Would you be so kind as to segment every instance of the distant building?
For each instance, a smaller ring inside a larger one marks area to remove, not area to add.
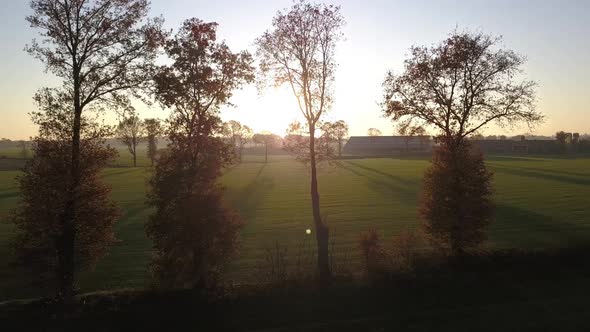
[[[376,156],[396,155],[414,153],[430,153],[432,150],[433,142],[430,136],[351,136],[342,150],[344,154],[353,155]]]
[[[532,140],[524,139],[524,137],[518,137],[518,139],[500,140],[473,140],[474,145],[478,147],[483,152],[487,154],[539,154],[558,153],[558,148],[556,140],[543,139],[545,140],[538,139]]]

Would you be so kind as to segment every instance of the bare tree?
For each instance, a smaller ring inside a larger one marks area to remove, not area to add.
[[[242,159],[242,153],[245,145],[252,139],[253,133],[252,129],[246,125],[242,125],[239,121],[231,120],[223,124],[223,129],[222,133],[226,138],[234,147],[236,156],[241,163]]]
[[[535,110],[534,93],[535,83],[527,80],[518,81],[517,78],[526,59],[512,51],[499,48],[500,38],[496,38],[480,33],[463,33],[455,32],[437,46],[429,47],[416,46],[411,48],[411,56],[405,60],[405,71],[400,75],[389,72],[383,84],[384,89],[383,112],[404,127],[433,127],[439,131],[439,138],[452,149],[462,143],[464,139],[492,122],[502,126],[510,126],[523,122],[531,126],[543,120],[543,116]]]
[[[558,131],[555,136],[557,141],[560,152],[565,152],[567,149],[567,143],[568,133],[567,133],[563,131]]]
[[[148,144],[147,155],[150,160],[152,166],[154,165],[154,161],[156,157],[157,153],[157,149],[158,135],[160,135],[162,131],[160,120],[156,119],[145,119],[144,124],[145,132]]]
[[[253,135],[252,139],[255,144],[263,144],[265,148],[265,163],[268,163],[268,149],[270,145],[271,147],[279,141],[279,137],[276,136],[278,135],[272,134],[273,133],[266,131],[262,131],[264,132],[258,133]]]
[[[18,144],[20,150],[20,154],[22,159],[27,159],[28,157],[28,146],[27,142],[23,140],[24,141],[20,141]]]
[[[122,119],[120,120],[116,130],[116,135],[119,140],[126,146],[128,150],[131,154],[133,158],[133,167],[137,167],[137,147],[143,139],[144,131],[144,126],[143,121],[139,118],[137,114],[133,113],[129,116],[123,115]]]
[[[367,135],[373,137],[377,136],[381,136],[382,134],[382,133],[379,129],[375,128],[369,128],[367,131]]]
[[[306,122],[307,130],[309,134],[308,145],[311,176],[311,198],[318,250],[318,266],[321,284],[327,283],[331,275],[329,264],[328,242],[329,236],[328,226],[322,221],[320,210],[320,197],[318,187],[316,163],[315,134],[321,122],[321,118],[332,103],[332,87],[336,65],[334,57],[336,43],[343,37],[341,31],[344,21],[337,6],[321,4],[311,4],[304,1],[298,1],[286,12],[279,11],[273,19],[272,27],[256,40],[257,52],[263,77],[268,78],[276,85],[288,84],[296,98],[299,108]]]
[[[322,126],[323,135],[328,137],[329,141],[337,142],[338,146],[338,156],[341,157],[342,153],[342,144],[348,135],[349,128],[347,123],[342,120],[339,120],[335,122],[325,122]]]
[[[75,242],[77,230],[78,192],[81,182],[80,145],[80,130],[82,114],[86,108],[129,104],[125,93],[138,91],[146,86],[161,35],[161,20],[146,20],[149,7],[147,0],[32,0],[30,4],[33,14],[26,18],[33,28],[39,29],[42,40],[41,44],[36,41],[26,48],[30,54],[39,59],[46,65],[46,69],[63,80],[63,90],[71,101],[72,123],[71,151],[69,199],[65,202],[63,211],[60,244],[57,248],[59,264],[63,276],[60,285],[63,298],[69,298],[73,295]]]

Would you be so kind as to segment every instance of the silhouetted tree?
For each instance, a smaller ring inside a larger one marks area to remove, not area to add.
[[[238,161],[242,162],[242,153],[245,145],[248,141],[252,139],[253,132],[251,128],[245,125],[242,125],[239,121],[231,120],[223,124],[223,129],[222,133],[226,138],[234,147],[236,156]]]
[[[265,131],[261,133],[254,134],[252,138],[255,143],[259,144],[263,144],[265,148],[265,163],[268,163],[268,147],[270,146],[274,146],[274,144],[278,141],[278,137],[270,132],[266,131]]]
[[[20,150],[20,154],[22,159],[27,159],[28,157],[28,145],[26,141],[20,141],[18,145]]]
[[[148,9],[148,0],[68,0],[31,0],[30,5],[33,13],[27,19],[33,28],[39,29],[42,40],[41,44],[35,41],[27,48],[28,52],[43,62],[47,70],[63,80],[63,93],[67,93],[72,106],[67,109],[72,113],[71,161],[65,174],[69,174],[67,195],[69,196],[62,207],[62,232],[58,241],[58,266],[63,275],[60,282],[61,294],[64,298],[71,298],[73,291],[76,235],[80,230],[80,220],[78,211],[84,203],[79,199],[82,182],[82,178],[80,143],[81,121],[84,110],[90,107],[108,106],[112,107],[127,106],[126,92],[136,92],[142,89],[148,81],[161,33],[161,20],[146,20]]]
[[[156,88],[156,99],[172,112],[168,120],[167,136],[169,143],[166,150],[162,152],[150,182],[149,205],[156,209],[146,224],[147,235],[153,242],[152,274],[161,287],[183,288],[208,287],[213,285],[220,270],[236,251],[238,234],[242,219],[224,204],[223,191],[218,182],[222,167],[232,160],[232,147],[219,136],[222,129],[222,123],[219,117],[219,108],[228,103],[233,91],[253,79],[250,55],[246,52],[232,53],[225,43],[216,41],[216,23],[206,23],[194,18],[185,21],[175,36],[166,41],[165,50],[172,64],[161,67],[155,78]]]
[[[535,110],[534,97],[535,82],[529,81],[517,81],[516,77],[521,73],[525,58],[510,50],[497,49],[500,39],[480,33],[463,33],[455,32],[437,46],[429,47],[416,46],[411,48],[411,57],[405,60],[404,74],[396,75],[389,71],[383,84],[384,90],[383,110],[386,115],[399,122],[401,127],[433,127],[438,130],[439,139],[452,150],[462,144],[463,140],[492,122],[504,127],[523,122],[531,126],[542,121],[543,116]]]
[[[562,153],[566,151],[567,149],[567,139],[568,135],[564,131],[560,131],[556,133],[555,137],[559,148]]]
[[[416,137],[420,140],[421,144],[426,144],[426,143],[429,138],[426,134],[427,134],[426,129],[423,129],[425,128],[421,126],[411,127],[406,127],[402,125],[398,130],[400,134],[405,136],[404,140],[405,142],[405,147],[406,151],[409,151],[409,143],[412,139]]]
[[[480,242],[479,229],[489,222],[486,212],[488,187],[485,166],[478,158],[471,160],[470,143],[465,139],[491,123],[503,126],[510,126],[523,121],[531,126],[542,121],[543,116],[535,110],[534,93],[535,83],[531,81],[518,81],[525,59],[512,51],[498,48],[500,40],[481,33],[464,33],[454,32],[440,44],[432,47],[411,47],[411,57],[406,59],[404,71],[400,76],[389,72],[383,84],[385,92],[382,104],[384,113],[400,123],[400,127],[434,127],[438,132],[438,140],[441,144],[434,157],[432,168],[425,179],[425,219],[432,222],[433,226],[427,229],[433,237],[448,237],[453,252],[458,253],[466,246]],[[481,214],[471,215],[473,205],[482,209]],[[473,193],[473,200],[462,196],[461,191]],[[453,194],[448,201],[438,193]],[[427,211],[442,213],[439,217]],[[450,227],[435,226],[441,222]],[[457,210],[445,210],[456,205]],[[436,180],[439,173],[442,181]],[[463,166],[456,161],[464,161]]]
[[[119,141],[123,143],[131,154],[133,158],[133,167],[137,167],[137,147],[143,138],[144,130],[144,126],[143,121],[139,118],[137,114],[133,113],[128,116],[124,115],[120,121],[116,129],[116,135]]]
[[[471,148],[470,143],[466,141],[455,152],[450,150],[446,144],[435,148],[432,164],[426,172],[424,178],[422,205],[420,211],[424,221],[423,226],[434,244],[450,250],[454,255],[461,255],[465,250],[479,246],[485,238],[484,227],[492,221],[493,215],[492,190],[492,173],[486,169],[482,154]]]
[[[323,223],[320,212],[320,198],[317,177],[316,143],[315,134],[325,113],[332,103],[332,86],[336,64],[334,60],[335,45],[342,37],[341,28],[344,22],[338,6],[319,4],[311,4],[304,1],[297,1],[287,12],[279,11],[273,19],[272,27],[256,40],[257,50],[262,76],[271,80],[274,85],[287,84],[292,90],[306,123],[308,153],[310,166],[311,180],[311,193],[312,209],[318,247],[318,267],[321,284],[327,283],[331,276],[329,264],[329,227]]]
[[[148,144],[147,151],[147,156],[150,160],[152,166],[154,165],[154,161],[156,157],[158,148],[157,146],[158,136],[162,133],[162,129],[161,125],[160,120],[156,119],[146,119],[142,122],[144,122],[144,127],[147,140]]]
[[[382,134],[382,133],[379,129],[373,128],[369,128],[367,131],[367,135],[373,137],[377,136],[381,136]]]
[[[572,147],[575,152],[578,152],[579,148],[580,134],[578,133],[573,133],[572,136]]]
[[[64,230],[63,209],[70,199],[70,178],[73,122],[70,96],[46,89],[40,91],[35,98],[42,110],[32,113],[33,122],[39,126],[39,135],[32,141],[33,158],[27,162],[22,174],[18,176],[20,199],[12,215],[12,221],[16,226],[16,235],[15,246],[18,263],[33,271],[32,277],[43,286],[55,291],[59,296],[63,291],[64,266],[60,258],[64,243],[62,241]],[[91,269],[100,258],[104,256],[115,239],[112,226],[118,217],[118,209],[110,197],[110,189],[101,180],[101,171],[116,155],[116,150],[105,146],[104,137],[110,133],[107,129],[98,125],[90,119],[83,116],[80,120],[80,186],[75,190],[78,201],[76,212],[76,234],[73,245],[74,253],[73,272]]]
[[[324,132],[324,136],[328,137],[330,141],[337,142],[338,146],[338,156],[341,157],[342,153],[342,144],[344,140],[348,135],[349,128],[347,124],[342,120],[331,123],[326,121],[322,126],[322,131]]]

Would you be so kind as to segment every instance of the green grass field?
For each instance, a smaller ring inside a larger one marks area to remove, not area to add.
[[[590,241],[590,159],[491,157],[487,162],[495,174],[496,220],[488,230],[489,238],[487,245],[494,248],[547,249],[574,246]],[[417,212],[422,174],[428,164],[427,160],[379,158],[341,160],[336,165],[323,167],[319,176],[322,212],[328,219],[337,255],[355,251],[360,232],[373,228],[381,232],[386,238],[405,228],[415,228],[418,222]],[[262,158],[249,157],[241,164],[227,170],[221,181],[227,188],[227,197],[247,222],[241,234],[241,252],[229,268],[228,277],[237,282],[257,281],[257,269],[264,256],[264,248],[276,241],[292,248],[307,237],[310,242],[314,237],[305,234],[305,230],[312,227],[308,177],[308,171],[304,166],[287,157],[271,156],[269,164],[264,164]],[[114,168],[105,169],[104,178],[112,187],[114,199],[120,204],[123,214],[116,226],[116,232],[120,241],[94,271],[81,276],[80,284],[83,291],[121,287],[138,287],[146,285],[149,276],[146,268],[150,253],[150,243],[144,234],[143,224],[150,212],[144,203],[149,168]],[[13,234],[12,225],[0,223],[0,300],[39,295],[38,291],[28,287],[26,274],[9,266],[12,256],[9,244]],[[0,171],[0,218],[4,219],[19,198],[14,179],[18,171]],[[144,166],[148,161],[142,158],[139,163]],[[123,159],[116,163],[122,165],[129,161]]]

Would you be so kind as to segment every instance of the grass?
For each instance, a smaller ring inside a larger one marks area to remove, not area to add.
[[[487,245],[493,248],[549,249],[576,246],[590,241],[590,159],[493,157],[488,159],[488,164],[495,173],[497,219],[488,230],[489,240]],[[359,233],[374,227],[387,238],[403,229],[416,227],[421,178],[428,164],[425,159],[366,159],[341,160],[336,165],[320,169],[320,187],[322,214],[328,218],[337,254],[356,249]],[[264,248],[277,240],[289,247],[304,239],[306,229],[312,227],[308,172],[304,166],[287,157],[271,156],[269,164],[263,164],[263,157],[249,157],[241,164],[226,170],[221,182],[227,187],[227,198],[240,212],[247,223],[241,234],[241,253],[228,268],[228,278],[245,283],[256,281],[257,269],[263,258]],[[143,224],[150,212],[145,203],[146,180],[149,176],[149,169],[112,167],[104,171],[104,179],[113,187],[113,198],[121,205],[123,216],[116,226],[116,233],[121,242],[112,248],[111,253],[98,265],[96,270],[81,276],[80,284],[83,291],[128,287],[146,286],[149,277],[146,266],[149,261],[150,243],[144,234]],[[12,256],[9,245],[13,232],[11,225],[0,223],[0,300],[36,296],[40,291],[28,287],[26,274],[9,266]],[[0,171],[0,218],[4,219],[18,199],[14,179],[18,171]],[[131,159],[121,159],[116,164],[123,165]],[[147,160],[142,157],[139,165],[147,165]]]

